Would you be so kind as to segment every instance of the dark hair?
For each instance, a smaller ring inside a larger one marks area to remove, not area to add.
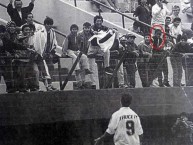
[[[4,33],[6,31],[6,27],[4,25],[0,25],[0,33]]]
[[[54,23],[53,19],[49,17],[46,17],[44,21],[44,25],[53,25]]]
[[[162,32],[160,29],[156,29],[155,32],[155,34],[159,32],[159,33],[163,33]]]
[[[74,28],[76,28],[78,30],[79,29],[77,25],[76,24],[72,24],[70,27],[70,31]]]
[[[186,112],[182,112],[181,114],[180,112],[180,117],[183,116],[188,117],[188,114]]]
[[[188,39],[186,34],[183,34],[180,38],[180,40],[184,39],[186,42],[187,40]]]
[[[133,26],[139,27],[139,24],[136,20],[133,24]]]
[[[173,22],[179,21],[180,23],[181,21],[182,20],[178,17],[174,18]]]
[[[171,19],[172,18],[167,16],[166,19],[170,19],[171,21]]]
[[[31,28],[34,32],[36,29],[34,24],[33,24],[29,24],[30,30]]]
[[[82,25],[85,27],[90,27],[92,25],[88,22],[86,22]]]
[[[98,15],[94,17],[94,22],[95,24],[97,19],[101,19],[103,23],[103,17]]]
[[[129,107],[132,101],[132,96],[129,94],[123,94],[121,97],[121,103],[123,107]]]
[[[22,26],[22,33],[26,27],[29,27],[30,29],[30,25],[26,24]]]
[[[150,36],[150,33],[145,32],[147,33],[144,34],[144,38],[146,36]]]

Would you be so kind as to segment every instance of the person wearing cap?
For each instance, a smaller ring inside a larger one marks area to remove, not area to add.
[[[126,58],[124,62],[125,64],[128,77],[129,87],[134,88],[135,88],[136,83],[135,80],[135,73],[137,70],[136,64],[135,64],[137,60],[138,55],[139,57],[138,47],[135,43],[134,41],[135,41],[136,36],[132,34],[127,34],[126,37],[127,41],[126,44],[126,48],[125,48],[127,52]]]
[[[13,0],[10,0],[10,1],[7,7],[7,11],[12,21],[13,21],[17,24],[15,25],[19,27],[22,25],[26,23],[27,14],[28,14],[29,12],[30,14],[34,7],[34,4],[35,0],[31,0],[31,1],[27,7],[22,7],[22,3],[23,4],[21,0],[15,0],[14,3],[15,8],[13,8]]]
[[[143,87],[149,87],[149,78],[148,80],[149,72],[149,61],[152,56],[152,49],[153,49],[151,45],[150,44],[150,34],[148,33],[147,32],[144,36],[144,40],[138,45],[139,51],[139,57],[137,61],[137,65],[139,74],[142,84]]]
[[[193,122],[189,120],[188,119],[188,114],[186,112],[182,112],[179,116],[174,124],[171,129],[173,134],[174,134],[175,138],[175,140],[174,140],[176,145],[192,145],[193,143]]]
[[[187,42],[187,37],[186,35],[182,35],[180,40],[181,41],[177,43],[174,47],[171,53],[171,63],[173,71],[173,86],[175,87],[179,87],[181,86],[182,74],[182,67],[185,57],[185,53],[192,53],[192,49],[190,45]]]

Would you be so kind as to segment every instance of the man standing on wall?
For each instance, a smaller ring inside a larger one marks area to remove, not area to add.
[[[100,145],[104,141],[113,135],[114,135],[114,144],[117,145],[140,145],[140,138],[143,133],[143,131],[140,120],[139,116],[129,107],[132,101],[132,96],[129,94],[123,94],[121,98],[121,103],[122,107],[112,115],[112,116],[107,129],[105,133],[100,137],[95,140],[95,145]]]
[[[22,7],[22,3],[23,4],[21,0],[15,0],[14,3],[15,8],[13,8],[13,4],[12,6],[13,0],[10,0],[10,2],[7,7],[7,11],[12,21],[13,21],[17,24],[15,25],[19,27],[22,25],[26,23],[27,14],[32,12],[33,8],[34,8],[34,4],[35,0],[30,0],[32,1],[28,4],[30,5],[26,7]]]

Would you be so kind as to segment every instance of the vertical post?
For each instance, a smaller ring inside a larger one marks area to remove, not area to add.
[[[99,16],[101,16],[101,11],[102,13],[101,6],[99,4],[98,9]]]
[[[74,0],[74,6],[77,7],[77,3],[76,0]]]
[[[105,88],[109,88],[111,85],[113,81],[115,76],[116,76],[117,72],[124,60],[127,53],[125,50],[124,53],[121,58],[119,62],[115,68],[113,72],[113,74],[110,78],[105,87]]]
[[[58,57],[58,71],[59,79],[60,89],[61,91],[62,83],[61,72],[61,68],[60,57]]]
[[[122,22],[123,28],[125,28],[125,24],[124,15],[122,15]]]

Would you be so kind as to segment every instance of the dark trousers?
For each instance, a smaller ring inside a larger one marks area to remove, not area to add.
[[[171,57],[170,60],[171,58],[171,63],[173,71],[173,86],[177,86],[177,87],[181,86],[182,74],[182,57]]]
[[[160,85],[161,83],[162,85],[163,81],[162,71],[164,75],[164,82],[168,82],[168,67],[167,58],[163,56],[165,55],[153,55],[153,56],[150,60],[149,64],[150,68],[149,79],[150,79],[149,81],[150,85],[152,83],[154,79],[158,77],[158,81]]]
[[[30,89],[39,89],[39,78],[38,76],[39,72],[37,68],[37,67],[34,62],[27,62],[17,61],[18,68],[17,72],[18,70],[17,85],[17,86],[19,90]]]
[[[149,81],[148,77],[150,76],[148,76],[149,70],[149,63],[147,62],[137,62],[137,65],[139,74],[142,84],[143,87],[149,87]]]
[[[126,63],[125,67],[126,67],[127,74],[128,82],[130,86],[130,87],[135,88],[136,83],[135,80],[135,73],[137,69],[136,70],[136,66],[135,63]]]
[[[193,56],[189,55],[191,56],[184,56],[186,57],[182,59],[182,63],[184,64],[182,64],[185,71],[186,85],[187,86],[193,86]]]
[[[6,84],[6,88],[7,92],[17,90],[16,85],[16,77],[17,77],[16,75],[17,71],[16,73],[16,68],[12,62],[12,60],[6,59],[7,60],[2,60],[3,63],[0,63],[0,72],[1,74],[4,78],[4,80]]]

